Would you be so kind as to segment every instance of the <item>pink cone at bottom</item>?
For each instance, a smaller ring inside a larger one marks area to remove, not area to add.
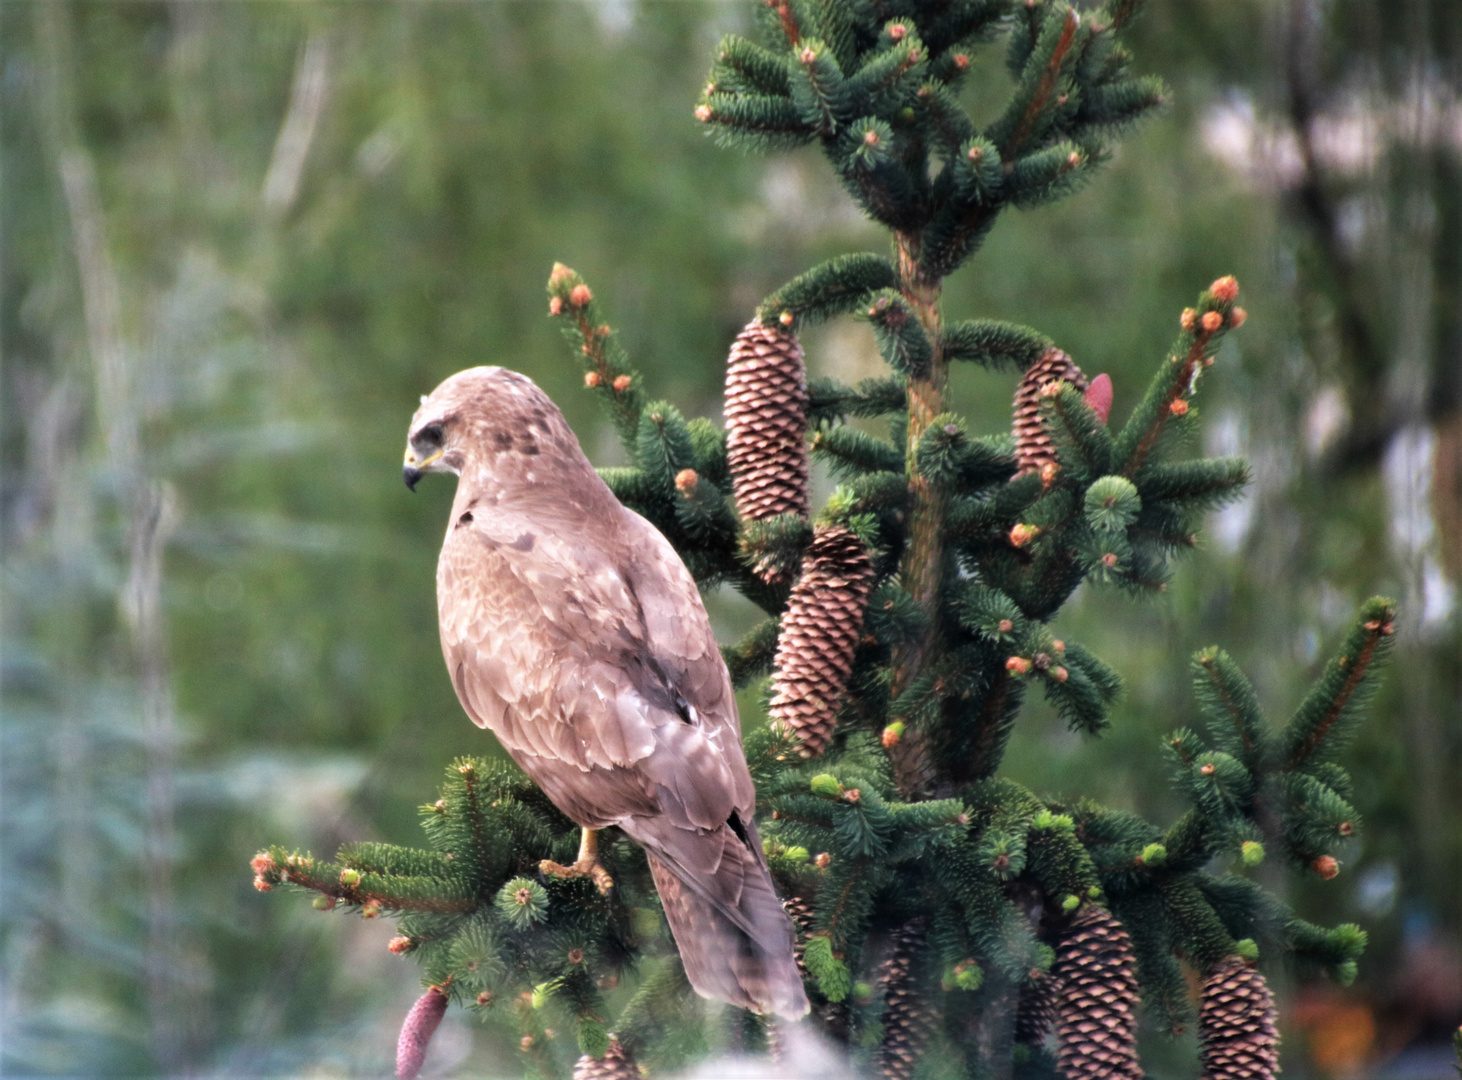
[[[447,994],[434,985],[415,1003],[404,1021],[398,1041],[396,1071],[399,1080],[415,1080],[421,1070],[431,1038],[444,1016],[448,1002]]]

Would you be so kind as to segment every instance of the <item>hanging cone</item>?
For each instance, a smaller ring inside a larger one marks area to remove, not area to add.
[[[1075,917],[1059,943],[1052,973],[1061,987],[1057,1009],[1058,1073],[1066,1080],[1139,1080],[1142,1076],[1135,1048],[1137,987],[1134,958],[1129,936],[1118,920],[1102,906],[1088,903]]]
[[[765,1021],[765,1033],[767,1053],[773,1064],[779,1066],[783,1064],[785,1059],[785,1050],[783,1034],[781,1023],[775,1016],[766,1016]]]
[[[641,1074],[638,1067],[617,1038],[611,1036],[609,1048],[602,1059],[583,1054],[576,1063],[572,1075],[572,1080],[641,1080]]]
[[[875,1060],[878,1075],[888,1080],[909,1080],[938,1020],[934,1004],[919,994],[916,982],[915,961],[925,939],[922,920],[915,920],[894,932],[892,951],[880,966],[879,984],[884,1000],[884,1035]]]
[[[415,1080],[423,1065],[431,1038],[444,1016],[449,998],[440,988],[433,986],[415,1003],[405,1019],[398,1040],[396,1074],[399,1080]]]
[[[1275,1005],[1266,981],[1256,968],[1240,957],[1231,957],[1219,962],[1204,980],[1199,1021],[1199,1032],[1204,1080],[1272,1080],[1278,1072],[1278,1037]]]
[[[1021,989],[1015,1022],[1015,1040],[1019,1043],[1036,1047],[1044,1041],[1046,1036],[1056,1025],[1058,1009],[1059,991],[1057,980],[1049,974],[1038,973]]]
[[[802,351],[795,335],[755,319],[744,328],[730,349],[726,374],[724,409],[727,432],[727,453],[737,511],[744,521],[762,520],[788,513],[806,517],[809,511],[807,428],[808,392]]]
[[[803,957],[807,937],[812,928],[815,912],[812,902],[800,897],[790,896],[783,900],[783,906],[796,928],[796,940],[794,946],[794,957],[800,973],[805,980],[808,976]]]
[[[842,525],[818,526],[803,557],[801,573],[793,589],[782,620],[774,664],[774,694],[770,707],[771,718],[800,737],[802,757],[815,757],[823,751],[831,738],[858,642],[875,570],[867,551],[856,535]]]
[[[1079,391],[1086,392],[1088,385],[1085,375],[1068,354],[1051,346],[1027,371],[1019,383],[1014,400],[1013,433],[1016,445],[1017,475],[1040,472],[1044,467],[1058,463],[1054,441],[1046,431],[1039,411],[1038,396],[1041,389],[1051,382],[1062,380],[1070,383]]]

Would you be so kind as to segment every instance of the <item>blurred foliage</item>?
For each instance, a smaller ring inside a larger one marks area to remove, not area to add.
[[[410,498],[398,482],[402,435],[417,395],[468,365],[497,361],[531,374],[561,405],[599,464],[619,452],[544,316],[541,281],[555,258],[580,268],[614,310],[634,363],[690,415],[716,411],[723,351],[758,299],[805,265],[878,241],[802,153],[746,162],[709,146],[691,116],[707,53],[741,8],[707,3],[274,4],[12,2],[0,7],[3,211],[0,311],[4,631],[4,1071],[35,1074],[366,1072],[389,1059],[396,1021],[416,992],[416,972],[385,952],[386,925],[311,918],[290,905],[258,903],[241,868],[262,832],[301,847],[414,836],[414,803],[452,756],[493,750],[461,716],[438,658],[432,580],[446,486]],[[1316,921],[1360,920],[1373,934],[1359,980],[1385,1050],[1457,1022],[1462,994],[1416,972],[1417,951],[1456,966],[1462,872],[1462,624],[1455,599],[1462,558],[1462,144],[1462,10],[1448,0],[1165,0],[1135,29],[1133,52],[1175,89],[1171,110],[1124,145],[1101,184],[1059,206],[1002,220],[977,261],[946,287],[947,315],[1031,321],[1116,387],[1115,416],[1128,410],[1194,284],[1231,271],[1242,281],[1251,321],[1212,384],[1211,450],[1254,460],[1256,483],[1162,600],[1142,606],[1087,593],[1060,620],[1128,676],[1129,694],[1100,742],[1084,742],[1038,711],[1019,729],[1008,764],[1021,782],[1169,818],[1177,808],[1131,765],[1195,710],[1183,671],[1193,649],[1221,641],[1278,710],[1295,701],[1358,598],[1380,591],[1403,597],[1396,667],[1353,751],[1366,848],[1338,879],[1289,897]],[[867,331],[835,323],[808,339],[814,374],[871,375],[877,352]],[[1013,379],[969,370],[956,376],[952,404],[985,431],[1006,425]],[[492,1073],[502,1035],[482,1027],[469,1068]],[[746,609],[718,598],[712,609],[727,639],[747,626]],[[466,1059],[469,1039],[442,1031],[439,1052]],[[1305,1076],[1298,1037],[1286,1067]]]

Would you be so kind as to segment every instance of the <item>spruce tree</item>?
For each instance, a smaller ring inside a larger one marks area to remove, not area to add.
[[[1026,695],[1038,688],[1075,732],[1099,735],[1121,690],[1121,678],[1082,643],[1057,639],[1050,623],[1082,581],[1145,596],[1164,590],[1171,560],[1193,547],[1200,515],[1239,493],[1248,476],[1241,460],[1192,458],[1183,448],[1198,419],[1192,403],[1227,334],[1245,322],[1235,279],[1221,276],[1179,315],[1177,339],[1125,421],[1111,424],[1112,387],[1035,329],[987,319],[945,323],[940,287],[978,248],[1003,209],[1035,207],[1075,192],[1106,160],[1112,139],[1164,100],[1160,83],[1134,74],[1120,39],[1140,4],[1121,0],[1084,12],[1057,0],[766,0],[760,38],[725,38],[695,116],[725,144],[762,149],[817,143],[857,204],[891,233],[892,253],[845,254],[811,269],[768,296],[729,351],[724,429],[653,398],[580,275],[559,264],[549,278],[550,307],[616,427],[632,464],[601,471],[613,492],[667,535],[704,588],[733,587],[766,611],[765,622],[723,652],[738,687],[770,673],[767,727],[747,726],[767,858],[794,921],[816,1027],[880,1076],[1140,1077],[1135,1037],[1140,1009],[1173,1031],[1196,1020],[1206,1077],[1272,1077],[1278,1065],[1273,1002],[1260,970],[1287,961],[1349,983],[1366,936],[1357,926],[1313,926],[1258,886],[1247,872],[1272,852],[1299,871],[1333,879],[1360,819],[1338,760],[1394,631],[1392,602],[1368,600],[1318,681],[1284,725],[1269,724],[1239,666],[1217,647],[1196,654],[1192,666],[1198,722],[1172,732],[1161,750],[1188,812],[1165,826],[1085,801],[1044,797],[1000,776],[1001,757]],[[614,888],[539,875],[541,859],[571,860],[579,831],[512,767],[463,758],[422,813],[429,848],[349,844],[331,861],[273,848],[254,859],[257,887],[293,886],[316,893],[315,906],[400,918],[391,950],[420,960],[427,989],[402,1028],[398,1074],[412,1077],[449,1002],[516,1023],[526,1074],[626,1078],[675,1066],[713,1039],[674,955],[641,852],[610,829],[599,851]],[[798,332],[834,316],[866,320],[891,371],[854,386],[806,378]],[[976,435],[945,405],[951,369],[966,362],[1013,376],[1012,432]],[[1002,39],[1014,87],[1000,115],[976,121],[959,93],[975,50]],[[787,1032],[749,1015],[734,1026],[741,1049],[776,1054]],[[808,492],[809,451],[842,483],[815,513]],[[887,420],[885,438],[847,421]],[[1187,972],[1203,984],[1198,1008],[1189,999]]]

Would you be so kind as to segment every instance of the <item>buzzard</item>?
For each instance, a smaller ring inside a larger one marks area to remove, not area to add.
[[[759,1011],[799,1017],[809,1008],[793,954],[794,930],[774,890],[753,818],[755,791],[744,756],[732,686],[693,579],[667,540],[647,521],[619,503],[586,458],[559,410],[528,377],[499,367],[477,367],[454,374],[423,400],[409,427],[403,477],[411,489],[426,472],[454,473],[460,478],[436,574],[440,631],[446,663],[459,700],[473,722],[494,732],[511,757],[584,832],[578,861],[568,868],[544,861],[544,873],[590,876],[603,892],[612,884],[597,858],[596,830],[615,825],[644,848],[690,983],[700,995]]]

